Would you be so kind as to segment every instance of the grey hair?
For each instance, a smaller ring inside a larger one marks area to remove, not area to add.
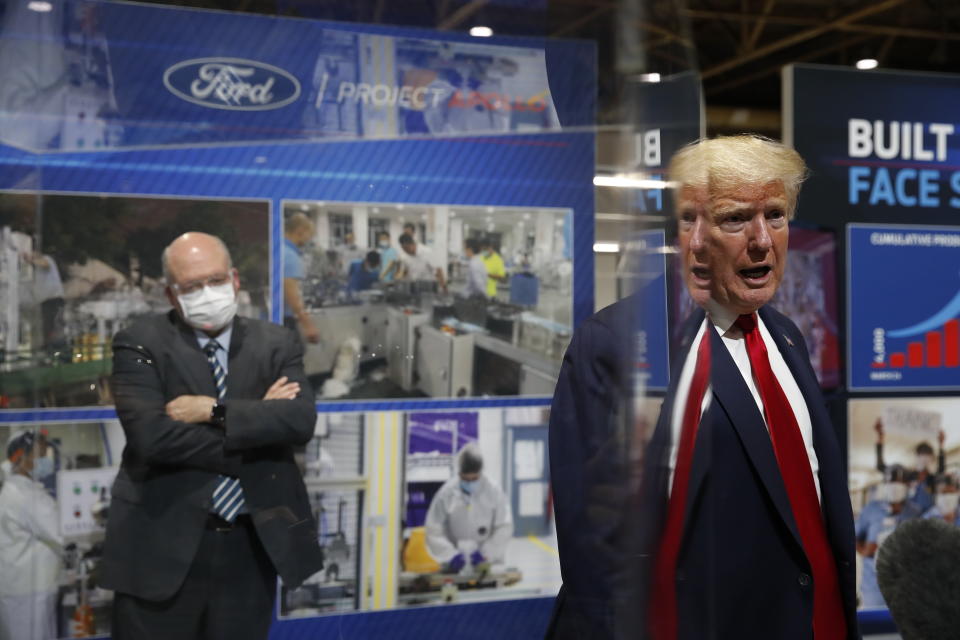
[[[799,153],[777,141],[761,136],[747,134],[698,140],[682,148],[673,156],[668,169],[669,179],[679,186],[706,187],[710,190],[745,184],[761,185],[776,181],[782,184],[788,200],[788,217],[792,218],[795,212],[797,199],[802,184],[808,175],[808,168]]]
[[[225,243],[219,237],[201,232],[186,232],[172,241],[163,251],[161,255],[162,270],[165,283],[169,286],[175,284],[170,267],[169,252],[172,245],[179,238],[190,233],[202,233],[214,239],[226,256],[227,260],[228,269],[232,269],[233,267],[231,254]]]

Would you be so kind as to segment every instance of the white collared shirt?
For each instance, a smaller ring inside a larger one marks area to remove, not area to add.
[[[741,373],[765,422],[762,400],[752,374],[752,370],[743,334],[735,324],[738,315],[712,303],[693,341],[681,371],[671,417],[672,440],[669,464],[670,474],[668,487],[672,487],[673,473],[676,463],[684,411],[693,377],[698,349],[708,323],[721,335],[722,340]],[[771,368],[786,396],[799,426],[806,449],[818,497],[820,499],[819,464],[813,443],[812,422],[804,396],[765,324],[757,314],[758,326],[767,350]],[[712,401],[712,389],[708,387],[701,406],[701,415],[705,415]]]

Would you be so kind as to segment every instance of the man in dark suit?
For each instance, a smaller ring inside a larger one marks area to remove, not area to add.
[[[635,342],[637,306],[659,302],[631,297],[603,310],[578,328],[565,357],[551,412],[550,455],[564,584],[555,607],[548,638],[588,638],[845,640],[859,637],[856,618],[853,521],[841,452],[800,332],[792,322],[767,305],[779,285],[786,263],[788,226],[806,170],[800,155],[777,143],[750,135],[700,141],[681,150],[671,162],[670,177],[678,186],[676,211],[679,249],[686,286],[701,309],[688,321],[656,428],[647,443],[636,408],[646,399],[631,395],[633,360],[625,353]]]
[[[235,317],[239,278],[224,244],[214,236],[191,232],[178,237],[162,254],[168,297],[174,308],[168,313],[144,319],[115,335],[112,385],[117,409],[127,440],[113,492],[100,583],[116,591],[112,634],[117,640],[265,638],[270,627],[278,574],[292,588],[323,567],[316,527],[302,479],[293,457],[293,447],[306,443],[313,435],[316,409],[302,368],[302,347],[294,331],[265,322]]]

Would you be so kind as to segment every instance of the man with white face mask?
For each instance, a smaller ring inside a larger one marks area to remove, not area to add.
[[[43,433],[34,431],[14,431],[6,447],[6,456],[11,469],[0,492],[0,607],[0,640],[46,640],[57,636],[55,612],[57,592],[62,568],[62,544],[56,503],[40,482],[54,472],[53,459],[47,455],[47,445]]]
[[[323,567],[315,522],[292,450],[312,438],[316,416],[314,402],[302,368],[302,346],[296,333],[281,326],[236,316],[236,294],[241,283],[224,244],[216,237],[191,231],[177,238],[164,251],[163,264],[172,311],[140,321],[115,335],[112,385],[118,414],[127,439],[120,470],[114,485],[100,583],[116,591],[112,632],[113,639],[266,638],[270,626],[277,573],[291,589]]]
[[[887,468],[884,480],[874,488],[873,498],[861,511],[855,527],[857,552],[862,556],[862,568],[860,586],[860,603],[862,607],[869,608],[887,606],[878,586],[875,565],[876,557],[880,550],[884,541],[902,522],[918,517],[920,514],[915,505],[908,500],[909,486],[909,476],[906,470],[899,465],[892,465]]]
[[[934,505],[923,514],[924,519],[930,519],[939,518],[960,528],[960,480],[956,473],[943,473],[936,476],[936,494],[934,500]]]

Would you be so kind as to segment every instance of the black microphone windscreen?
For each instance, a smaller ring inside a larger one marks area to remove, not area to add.
[[[904,640],[944,640],[950,638],[960,638],[960,529],[940,519],[922,519],[904,522],[883,542],[876,559],[878,584],[893,617]]]

